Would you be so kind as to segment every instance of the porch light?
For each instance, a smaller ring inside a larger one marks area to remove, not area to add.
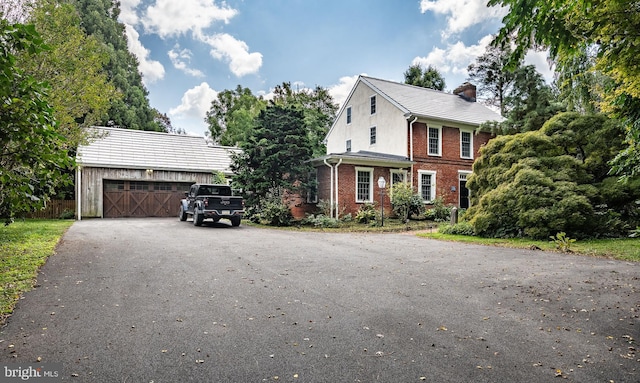
[[[386,186],[386,181],[384,177],[380,176],[378,180],[378,185],[380,190],[381,206],[381,226],[384,226],[384,190]]]

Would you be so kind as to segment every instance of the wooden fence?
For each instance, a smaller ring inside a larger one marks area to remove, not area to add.
[[[47,203],[46,208],[42,210],[28,214],[27,218],[55,219],[61,218],[63,214],[70,215],[64,218],[74,218],[70,213],[75,212],[76,206],[75,200],[52,200]]]

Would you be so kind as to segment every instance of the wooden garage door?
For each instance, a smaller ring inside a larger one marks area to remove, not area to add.
[[[177,215],[180,199],[184,198],[184,192],[189,189],[190,184],[163,182],[122,181],[104,180],[103,217],[108,218],[133,217],[167,217]]]

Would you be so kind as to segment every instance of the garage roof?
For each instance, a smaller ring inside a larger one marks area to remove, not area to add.
[[[78,147],[77,161],[79,165],[86,167],[117,168],[130,169],[146,169],[179,171],[210,172],[215,170],[230,174],[231,153],[240,152],[239,148],[220,146],[209,146],[204,137],[183,135],[108,127],[89,127],[92,138],[89,144]]]

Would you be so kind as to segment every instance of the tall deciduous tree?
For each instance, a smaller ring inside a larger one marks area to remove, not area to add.
[[[153,120],[156,116],[149,104],[148,92],[142,81],[137,59],[128,49],[124,25],[117,20],[120,12],[119,2],[111,0],[66,0],[75,5],[81,18],[81,24],[87,34],[96,38],[103,43],[107,50],[109,56],[109,60],[105,67],[109,79],[118,90],[122,93],[122,97],[111,104],[107,119],[100,122],[104,125],[115,126],[131,129],[159,131],[163,129]]]
[[[289,82],[285,82],[274,89],[274,97],[273,102],[278,105],[299,107],[304,112],[304,121],[308,131],[308,137],[313,147],[313,156],[320,156],[326,154],[326,148],[323,141],[335,118],[338,107],[333,100],[327,89],[317,86],[313,89],[306,89],[294,90]]]
[[[84,138],[81,127],[99,124],[105,117],[112,101],[116,100],[118,95],[114,87],[108,80],[103,68],[108,59],[104,46],[93,37],[87,36],[80,27],[80,19],[74,7],[70,4],[52,0],[39,0],[27,20],[33,23],[49,49],[36,57],[26,54],[19,56],[18,65],[26,72],[39,81],[48,83],[50,87],[48,99],[54,110],[58,131],[65,136],[72,147],[76,147]]]
[[[487,5],[492,6],[500,5],[509,7],[509,12],[503,20],[504,24],[493,44],[504,46],[515,43],[513,62],[519,62],[530,48],[548,47],[551,55],[557,62],[560,68],[573,63],[576,57],[586,50],[591,49],[595,50],[595,67],[613,80],[613,85],[602,90],[602,109],[625,122],[627,133],[627,147],[616,157],[614,169],[621,174],[629,176],[640,174],[640,34],[637,29],[640,24],[640,4],[636,1],[606,0],[583,1],[565,0],[490,0]]]
[[[445,89],[446,85],[444,77],[441,74],[436,68],[430,65],[426,68],[424,68],[418,64],[414,64],[409,67],[407,71],[404,72],[405,83],[408,84],[431,89],[442,91]]]
[[[16,215],[42,207],[55,188],[70,181],[64,171],[73,166],[73,158],[67,153],[65,137],[57,132],[53,110],[47,101],[47,89],[45,84],[39,82],[16,66],[16,54],[28,54],[36,56],[46,47],[34,27],[17,24],[10,24],[5,20],[0,20],[0,216],[8,223]]]
[[[233,90],[225,90],[219,93],[216,100],[212,101],[211,106],[204,120],[208,125],[210,136],[214,143],[229,146],[237,146],[247,141],[248,137],[252,134],[255,119],[266,106],[266,102],[260,97],[255,96],[249,88],[243,88],[240,84]]]
[[[233,182],[235,188],[242,188],[246,194],[247,204],[251,206],[259,206],[260,202],[272,194],[280,195],[283,191],[297,191],[306,189],[306,182],[311,166],[307,161],[311,158],[313,151],[313,146],[309,139],[304,120],[304,113],[299,107],[271,104],[265,110],[261,111],[257,119],[255,128],[247,141],[240,145],[243,151],[233,157],[231,169],[235,174]]]
[[[484,54],[478,57],[475,63],[470,64],[468,68],[468,80],[477,86],[478,98],[482,99],[483,102],[492,107],[499,108],[501,115],[505,115],[507,106],[505,100],[511,89],[515,78],[512,67],[510,69],[507,65],[511,51],[508,47],[503,49],[498,47],[489,46]]]

